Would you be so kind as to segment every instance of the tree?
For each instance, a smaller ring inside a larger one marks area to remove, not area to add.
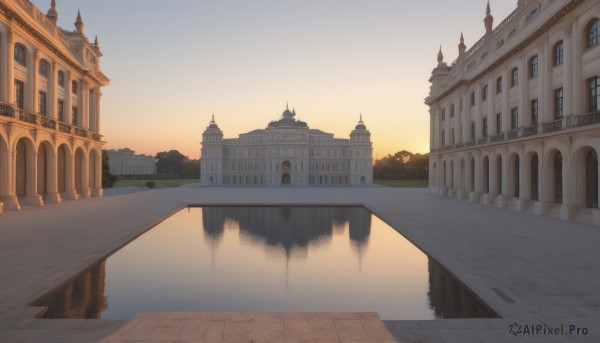
[[[186,156],[175,150],[158,152],[156,156],[157,162],[157,172],[159,177],[168,178],[200,179],[200,160],[191,160]]]
[[[109,161],[109,157],[106,151],[107,150],[102,150],[102,187],[105,188],[109,188],[113,187],[114,183],[119,180],[119,176],[118,175],[114,175],[110,173]]]
[[[395,179],[400,180],[413,179],[428,179],[428,174],[427,170],[428,166],[428,154],[414,154],[406,150],[402,150],[393,155],[389,155],[379,160],[376,160],[373,167],[373,175],[375,179],[384,179],[391,180]]]

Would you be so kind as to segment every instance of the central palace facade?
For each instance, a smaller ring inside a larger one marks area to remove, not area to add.
[[[295,119],[295,110],[290,111],[287,106],[280,119],[269,123],[267,127],[242,134],[236,139],[223,139],[223,133],[213,119],[203,134],[201,156],[201,184],[207,186],[335,186],[372,186],[372,145],[369,132],[361,119],[350,134],[350,139],[334,138],[333,134],[314,129],[310,129],[306,123]]]

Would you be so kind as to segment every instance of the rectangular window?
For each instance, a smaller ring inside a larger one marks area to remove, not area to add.
[[[511,110],[511,130],[515,130],[518,129],[518,108],[516,107],[512,109]]]
[[[472,91],[470,97],[470,103],[471,107],[475,106],[476,101],[475,98],[475,93],[476,92]]]
[[[487,118],[483,118],[482,125],[483,133],[483,137],[487,137],[488,135],[488,125]]]
[[[452,104],[450,106],[450,117],[453,118],[455,114],[455,106],[456,105]]]
[[[482,93],[482,101],[486,101],[488,96],[488,86],[487,84],[483,86]]]
[[[57,107],[58,117],[59,121],[65,122],[64,121],[64,104],[63,100],[59,99],[58,98]]]
[[[536,55],[529,60],[529,65],[530,77],[533,78],[537,77],[538,75],[538,61],[539,63],[538,56]]]
[[[445,121],[445,108],[442,108],[441,113],[441,121]]]
[[[441,147],[446,146],[445,134],[445,130],[442,130],[441,133],[441,144],[442,142],[441,146],[443,146]]]
[[[39,114],[43,116],[46,116],[47,114],[47,105],[46,92],[40,91],[39,92]]]
[[[511,87],[514,87],[518,85],[518,68],[514,68],[512,71],[511,76]]]
[[[496,93],[498,94],[502,92],[503,88],[503,82],[502,77],[498,77],[496,81]]]
[[[496,134],[498,134],[502,132],[502,115],[501,113],[497,113],[496,116]]]
[[[562,119],[563,117],[563,88],[560,88],[555,90],[554,95],[554,119]]]
[[[563,41],[559,41],[555,46],[554,51],[554,65],[562,65],[564,62],[564,46]]]
[[[538,99],[535,99],[531,101],[531,125],[537,125],[538,123],[538,116],[539,106]]]
[[[451,145],[454,145],[456,141],[455,140],[455,130],[454,127],[451,131]]]
[[[15,88],[15,92],[16,104],[18,108],[23,109],[24,107],[24,90],[25,86],[23,81],[17,80],[16,79],[14,83]]]
[[[476,124],[477,123],[473,122],[471,124],[471,130],[470,130],[471,135],[471,139],[473,142],[476,138]]]
[[[596,76],[588,80],[588,90],[589,112],[593,112],[600,111],[600,76]]]
[[[78,126],[78,108],[75,106],[73,106],[72,109],[72,124],[76,126]]]

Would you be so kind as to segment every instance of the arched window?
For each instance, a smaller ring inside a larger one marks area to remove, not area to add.
[[[14,59],[15,61],[23,66],[26,66],[26,49],[22,44],[16,43],[14,49]]]
[[[65,81],[65,76],[63,71],[58,71],[57,80],[58,85],[64,87]]]
[[[600,20],[596,19],[594,19],[588,24],[587,29],[587,48],[591,48],[599,44],[600,42]]]
[[[78,90],[78,86],[77,81],[74,80],[71,82],[72,94],[77,95]]]
[[[513,68],[511,72],[511,87],[514,87],[518,85],[518,68]]]
[[[41,59],[39,63],[38,71],[40,76],[42,76],[45,78],[47,78],[49,73],[49,64],[45,59]]]
[[[496,81],[496,93],[498,94],[502,92],[503,84],[503,82],[502,77],[498,77]]]
[[[534,55],[534,56],[530,58],[529,63],[529,70],[530,78],[534,78],[538,76],[538,72],[539,60],[538,55]]]
[[[562,40],[558,42],[557,42],[554,47],[554,65],[562,65],[564,62],[564,44]]]

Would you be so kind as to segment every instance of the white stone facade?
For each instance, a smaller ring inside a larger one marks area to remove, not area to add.
[[[102,195],[101,174],[101,151],[104,143],[100,134],[100,109],[101,87],[108,85],[109,80],[100,70],[100,59],[102,55],[97,40],[90,42],[83,32],[84,25],[80,15],[75,19],[75,31],[65,31],[55,25],[58,17],[54,0],[49,1],[51,7],[45,15],[27,0],[0,0],[0,199],[4,204],[4,209],[20,209],[22,204],[39,206],[47,202],[59,202],[63,199],[76,199]]]
[[[126,148],[125,149],[113,150],[108,150],[107,152],[109,159],[110,174],[128,177],[145,176],[149,176],[156,175],[157,171],[156,164],[156,160],[154,157],[146,155],[136,155],[135,152]]]
[[[458,59],[449,66],[444,62],[441,50],[430,80],[432,89],[425,101],[430,108],[430,192],[444,196],[588,223],[600,224],[600,213],[598,209],[598,154],[600,147],[600,2],[592,0],[520,0],[515,10],[495,28],[489,8],[485,20],[486,34],[467,51],[461,36]]]
[[[259,129],[243,134],[234,139],[223,139],[223,134],[213,119],[203,134],[201,156],[201,184],[207,186],[372,186],[372,145],[369,133],[361,119],[350,135],[350,139],[334,138],[333,134],[309,128],[307,124],[295,119],[295,111],[290,111],[286,108],[279,120],[270,122],[266,129]]]

